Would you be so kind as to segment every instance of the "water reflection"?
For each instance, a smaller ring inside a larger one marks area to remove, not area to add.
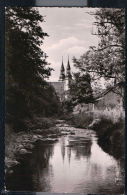
[[[113,157],[104,152],[97,143],[97,139],[95,133],[89,130],[83,130],[77,129],[76,135],[70,137],[69,135],[60,137],[58,142],[51,144],[45,144],[41,141],[37,143],[32,155],[26,160],[22,167],[19,167],[18,172],[24,171],[23,168],[25,166],[25,170],[31,171],[31,185],[27,183],[28,186],[30,190],[48,192],[64,192],[73,193],[71,192],[80,193],[112,193],[110,194],[116,193],[120,194],[123,193],[123,185],[119,181],[121,178],[121,166],[120,162],[116,161]],[[20,176],[20,181],[25,179],[25,173],[22,178]],[[11,190],[19,190],[19,186],[14,188]],[[27,190],[23,186],[22,190]]]
[[[65,136],[61,137],[57,143],[53,147],[53,152],[49,160],[49,164],[47,164],[47,169],[43,169],[40,179],[43,181],[48,178],[48,188],[43,186],[42,191],[61,192],[94,193],[121,193],[123,190],[121,185],[117,185],[116,181],[116,177],[119,178],[120,176],[121,169],[116,160],[101,149],[97,143],[97,138],[93,132],[86,132],[81,136],[79,132],[74,136]],[[40,182],[42,186],[44,182]]]
[[[63,136],[61,139],[61,153],[63,160],[64,163],[65,154],[66,150],[65,149],[66,143],[65,142],[65,138]]]
[[[88,159],[90,157],[91,153],[91,146],[92,144],[91,139],[83,137],[69,136],[68,139],[69,144],[68,146],[68,150],[72,151],[71,150],[75,153],[75,157],[77,160],[81,160],[80,159],[85,157],[86,158]]]
[[[47,190],[45,191],[50,191],[50,178],[51,172],[52,174],[52,168],[49,164],[49,161],[50,159],[53,155],[53,145],[46,145],[42,143],[44,142],[37,142],[36,145],[35,149],[33,150],[32,154],[27,154],[22,156],[22,158],[20,155],[20,164],[16,166],[11,175],[6,175],[6,183],[7,189],[11,190],[12,191],[42,191]],[[42,177],[43,174],[43,179]]]
[[[35,191],[49,191],[51,190],[50,185],[50,178],[54,176],[53,175],[52,167],[49,163],[50,157],[51,159],[54,153],[54,145],[52,144],[44,144],[43,142],[39,141],[37,144],[35,149],[33,153],[33,157],[31,161],[30,160],[31,167],[35,168],[34,169],[34,173],[32,179],[33,177]]]

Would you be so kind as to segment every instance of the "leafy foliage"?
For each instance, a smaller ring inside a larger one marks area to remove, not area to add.
[[[107,9],[98,9],[95,14],[95,18],[96,20],[95,25],[97,28],[97,32],[94,33],[99,37],[99,40],[98,47],[90,47],[88,51],[82,55],[79,59],[74,58],[74,65],[82,71],[88,71],[91,75],[93,79],[104,77],[106,80],[113,79],[115,85],[115,83],[123,82],[125,79],[125,23],[124,18],[125,14],[124,9],[111,9],[105,8]]]
[[[91,79],[89,74],[88,73],[84,74],[79,73],[75,73],[74,75],[74,79],[70,87],[70,94],[71,92],[72,101],[74,104],[81,103],[89,103],[93,101],[93,98],[91,84]]]
[[[27,118],[31,118],[36,115],[41,115],[43,116],[56,114],[58,110],[58,99],[53,88],[47,83],[44,79],[49,77],[51,73],[52,68],[47,65],[49,65],[46,60],[47,56],[41,49],[44,38],[49,35],[44,32],[40,26],[40,23],[44,21],[43,16],[41,16],[36,8],[24,7],[7,7],[6,10],[6,92],[7,122],[11,122],[15,128],[24,128],[24,122]]]

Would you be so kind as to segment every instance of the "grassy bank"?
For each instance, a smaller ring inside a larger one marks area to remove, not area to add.
[[[111,109],[113,110],[109,110],[101,111],[97,110],[92,112],[84,112],[77,114],[73,116],[71,121],[74,125],[74,126],[82,128],[87,128],[95,130],[98,136],[98,142],[99,144],[103,149],[104,150],[112,155],[117,158],[123,158],[124,154],[124,130],[125,126],[124,122],[125,120],[124,113],[121,111],[114,109],[115,110]]]

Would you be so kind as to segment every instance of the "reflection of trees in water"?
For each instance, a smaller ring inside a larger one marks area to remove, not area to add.
[[[66,147],[67,143],[66,142],[66,138],[64,137],[62,137],[60,142],[61,144],[61,153],[63,160],[63,162],[67,151],[67,155],[69,163],[70,163],[71,159],[72,150],[75,154],[76,159],[80,160],[81,157],[84,157],[89,158],[89,157],[91,154],[91,146],[92,144],[91,139],[90,139],[83,137],[69,136],[68,139],[68,147]]]
[[[34,171],[33,169],[34,174],[33,175],[33,179],[36,191],[50,191],[50,178],[51,174],[53,174],[51,165],[49,165],[49,159],[52,157],[54,148],[53,146],[55,145],[51,144],[48,144],[38,143],[38,144],[35,149],[33,155],[33,157],[31,161],[31,167],[33,167]]]
[[[72,150],[71,147],[68,147],[67,150],[67,154],[69,162],[70,165],[71,158],[71,154]]]
[[[32,154],[26,154],[21,156],[20,157],[19,162],[21,163],[17,165],[17,166],[13,168],[13,173],[11,174],[7,174],[6,177],[6,182],[7,190],[14,191],[33,191],[33,184],[34,186],[32,179],[32,177],[33,171],[31,166],[29,166],[30,159],[32,158]]]
[[[50,177],[52,173],[52,168],[50,164],[49,166],[49,160],[50,158],[53,154],[54,145],[52,144],[47,145],[49,144],[44,145],[41,141],[40,143],[38,142],[35,147],[31,155],[30,153],[28,154],[23,155],[20,160],[20,164],[15,167],[13,171],[14,171],[10,176],[9,173],[6,177],[6,181],[7,189],[13,191],[49,191],[50,189]]]
[[[91,147],[92,143],[90,139],[87,139],[83,138],[85,139],[81,138],[83,139],[77,137],[77,138],[73,140],[69,140],[69,143],[71,147],[68,148],[69,158],[71,157],[71,150],[76,153],[75,154],[76,159],[79,159],[79,161],[81,157],[85,157],[89,158],[91,154]]]
[[[61,154],[64,162],[65,154],[66,150],[65,149],[65,138],[63,137],[61,137]]]
[[[39,169],[45,168],[49,162],[49,158],[52,157],[53,153],[53,148],[54,150],[53,144],[44,144],[43,142],[39,142],[41,143],[38,143],[34,150],[33,154],[33,158],[31,164],[32,162],[33,166],[37,164],[36,162],[38,162],[38,165]]]
[[[111,141],[109,138],[108,136],[108,139],[105,135],[105,137],[99,137],[98,141],[98,145],[103,149],[103,151],[111,155],[117,160],[122,159],[124,155],[124,145],[123,147],[124,140],[121,140],[121,137],[120,139],[116,138],[115,141]]]
[[[65,137],[61,137],[60,143],[61,147],[61,153],[63,161],[64,163],[65,156],[67,152],[67,156],[70,164],[71,156],[71,148],[70,147],[66,147],[67,142],[66,144],[66,138]]]

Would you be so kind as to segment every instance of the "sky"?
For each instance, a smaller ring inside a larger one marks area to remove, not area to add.
[[[66,69],[67,62],[68,56],[69,54],[70,63],[72,71],[72,72],[76,72],[76,70],[73,66],[73,64],[72,59],[74,55],[77,59],[78,58],[84,53],[88,50],[89,46],[96,46],[98,42],[98,39],[96,35],[92,35],[92,28],[93,22],[95,22],[94,16],[89,14],[88,12],[95,11],[95,8],[61,8],[51,7],[45,8],[47,7],[40,7],[42,8],[38,8],[40,13],[44,18],[45,22],[41,23],[42,28],[44,32],[48,33],[49,37],[45,37],[43,46],[42,47],[43,51],[48,55],[47,61],[52,64],[51,65],[51,66],[54,70],[51,75],[49,79],[51,81],[58,81],[60,73],[60,69],[62,61],[62,55],[65,68]]]

